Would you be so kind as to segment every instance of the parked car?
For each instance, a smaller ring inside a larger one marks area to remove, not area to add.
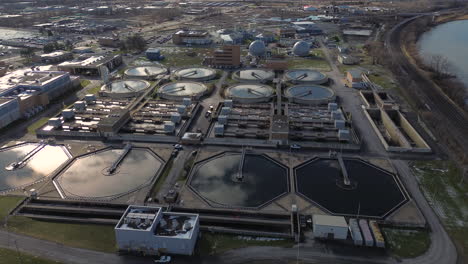
[[[289,147],[292,149],[301,149],[302,147],[300,145],[296,144],[293,144]]]
[[[208,118],[212,113],[212,111],[208,111],[205,113],[205,117]]]
[[[183,148],[184,147],[180,144],[176,144],[175,143],[174,148],[178,150],[182,150]]]
[[[158,259],[153,261],[155,262],[153,263],[169,263],[171,260],[171,256],[162,256]]]

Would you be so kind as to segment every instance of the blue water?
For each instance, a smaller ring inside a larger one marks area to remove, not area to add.
[[[446,57],[453,67],[453,70],[456,76],[468,87],[468,20],[461,20],[445,23],[437,26],[431,30],[423,34],[419,42],[420,53],[423,58],[430,54],[439,55]]]

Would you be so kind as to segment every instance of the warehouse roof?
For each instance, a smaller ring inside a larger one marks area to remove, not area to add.
[[[315,214],[317,215],[313,215],[313,222],[315,225],[330,226],[344,227],[348,227],[348,225],[344,217],[340,216],[322,215],[321,215]]]

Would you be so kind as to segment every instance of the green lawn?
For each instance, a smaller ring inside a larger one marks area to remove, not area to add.
[[[82,248],[112,253],[116,251],[115,240],[114,227],[105,225],[80,224],[70,223],[64,223],[41,221],[21,216],[11,216],[8,221],[8,228],[10,231],[30,236],[41,239],[48,240],[63,244],[67,246]]]
[[[320,50],[315,50],[311,52],[311,56],[309,57],[298,57],[288,58],[287,60],[288,68],[293,69],[299,69],[310,68],[319,70],[324,71],[331,71],[331,68],[328,62],[325,58],[323,52]]]
[[[430,245],[430,237],[428,231],[410,230],[395,229],[387,228],[382,229],[386,239],[387,246],[391,253],[396,256],[403,258],[413,258],[421,255],[426,252]]]
[[[81,80],[80,83],[81,87],[85,87],[91,83],[89,80]]]
[[[90,94],[98,94],[98,92],[99,92],[101,88],[100,86],[96,86],[96,87],[91,88],[87,90],[87,93]]]
[[[419,182],[421,188],[427,199],[441,219],[448,232],[453,239],[458,249],[460,255],[466,260],[468,259],[468,213],[468,199],[465,198],[468,191],[468,177],[466,177],[462,183],[462,175],[460,170],[450,161],[418,161],[411,164],[413,171]]]
[[[0,221],[4,221],[2,220],[6,217],[10,210],[12,210],[20,201],[24,199],[24,197],[8,196],[1,196],[0,199]]]
[[[220,254],[229,250],[234,249],[252,246],[266,246],[287,247],[291,247],[294,245],[294,241],[286,239],[279,240],[265,241],[259,240],[254,237],[242,237],[233,235],[221,234],[214,234],[206,232],[202,232],[201,237],[197,243],[196,254],[200,256],[204,256]]]
[[[0,264],[60,264],[60,262],[52,261],[53,260],[48,260],[28,254],[20,252],[13,250],[0,248]]]
[[[49,117],[43,117],[41,118],[29,126],[27,128],[28,133],[33,134],[35,134],[35,131],[47,123],[49,119]]]
[[[386,75],[382,74],[374,75],[376,74],[371,74],[367,77],[374,83],[380,86],[385,89],[393,89],[397,88],[397,85]]]
[[[201,48],[178,47],[174,48],[161,48],[161,53],[166,57],[161,63],[167,67],[176,67],[197,66],[201,66],[204,57],[211,55],[213,49],[207,48]]]

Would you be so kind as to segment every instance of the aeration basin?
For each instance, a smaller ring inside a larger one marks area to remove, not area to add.
[[[344,158],[343,161],[349,182],[346,182],[342,169],[337,159],[325,158],[315,158],[295,168],[294,172],[296,179],[296,190],[298,194],[327,211],[333,214],[351,216],[364,216],[378,218],[384,218],[403,204],[408,200],[405,191],[398,181],[395,175],[381,168],[359,159]]]
[[[128,149],[119,149],[109,148],[101,150],[75,158],[67,167],[62,170],[54,180],[59,191],[64,198],[87,199],[114,199],[130,193],[149,185],[162,168],[163,162],[154,152],[146,148],[134,148]]]
[[[270,101],[274,93],[273,88],[267,85],[250,83],[251,84],[238,84],[231,86],[227,88],[225,93],[226,97],[231,99],[236,102],[241,103],[253,103],[266,102]]]
[[[250,207],[257,208],[265,205],[283,195],[289,191],[288,182],[288,168],[265,155],[251,154],[246,154],[226,152],[196,163],[193,169],[189,183],[190,187],[200,196],[211,205],[217,207]]]
[[[322,86],[316,85],[303,84],[301,85],[292,86],[285,90],[285,95],[290,102],[303,104],[314,105],[327,104],[327,103],[335,101],[336,97],[334,91],[329,88]]]
[[[27,186],[43,179],[51,175],[52,173],[71,159],[71,156],[65,147],[57,145],[57,146],[48,145],[40,143],[25,143],[0,149],[0,191],[6,191]]]

